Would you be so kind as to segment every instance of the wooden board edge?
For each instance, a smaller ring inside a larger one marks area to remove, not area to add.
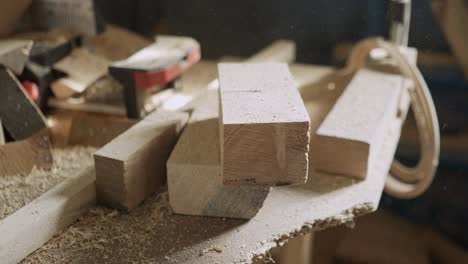
[[[67,227],[81,216],[85,211],[96,203],[95,180],[95,174],[94,167],[92,166],[81,171],[77,176],[67,179],[51,189],[30,203],[26,205],[0,222],[0,258],[3,263],[17,263],[39,248],[55,235],[59,231]]]

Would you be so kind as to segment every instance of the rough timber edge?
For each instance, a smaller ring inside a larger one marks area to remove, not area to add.
[[[95,175],[94,166],[90,166],[81,171],[75,176],[65,180],[12,214],[0,221],[0,258],[3,263],[18,263],[26,257],[44,244],[58,232],[66,228],[75,221],[89,208],[94,205],[96,201],[95,182]]]

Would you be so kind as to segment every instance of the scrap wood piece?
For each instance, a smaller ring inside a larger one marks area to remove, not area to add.
[[[316,170],[328,173],[345,175],[362,179],[366,178],[370,169],[369,165],[378,157],[378,152],[388,129],[390,129],[395,117],[399,115],[400,101],[405,91],[403,87],[404,79],[401,75],[396,75],[373,71],[366,69],[360,69],[353,77],[351,81],[316,132],[315,151],[311,151],[311,159]]]
[[[42,169],[51,169],[53,164],[53,159],[50,147],[50,142],[47,129],[44,129],[29,138],[2,145],[0,145],[0,176],[12,175],[22,173],[28,173],[35,167]]]
[[[146,198],[157,190],[164,184],[166,177],[166,162],[177,140],[179,134],[188,120],[189,114],[181,112],[154,112],[114,139],[95,153],[96,177],[98,200],[113,208],[121,209],[129,211],[133,209],[138,205]]]
[[[0,64],[2,64],[18,75],[22,73],[25,64],[28,59],[30,53],[33,45],[33,41],[19,40],[0,40]]]
[[[286,63],[222,63],[218,65],[220,89],[220,143],[221,151],[222,175],[224,184],[235,185],[262,185],[273,186],[299,184],[305,183],[307,179],[309,143],[309,129],[310,123],[308,115],[293,78]]]
[[[25,139],[31,136],[38,131],[47,127],[46,124],[45,118],[36,105],[25,92],[22,86],[11,71],[5,68],[0,66],[0,117],[2,120],[3,124],[13,139],[18,140]]]
[[[105,31],[99,35],[89,36],[84,39],[84,45],[88,47],[98,54],[106,58],[111,61],[123,60],[129,57],[138,51],[150,45],[152,41],[136,33],[127,30],[116,25],[107,25]],[[121,44],[125,42],[125,46]]]
[[[3,263],[11,264],[20,262],[20,261],[45,243],[59,231],[65,228],[76,220],[95,203],[96,200],[94,168],[88,167],[73,177],[59,184],[19,210],[0,221],[0,257]]]
[[[61,78],[51,84],[51,88],[54,94],[58,98],[67,98],[77,93],[81,93],[92,84],[107,73],[108,62],[106,59],[91,53],[91,52],[84,48],[78,48],[73,50],[71,54],[53,65],[53,69],[66,73],[68,77]]]
[[[221,162],[219,150],[219,131],[218,118],[219,107],[217,91],[210,91],[203,95],[199,106],[195,108],[188,124],[176,145],[167,163],[167,173],[170,204],[175,213],[193,215],[216,216],[220,217],[243,218],[248,219],[253,217],[261,207],[270,189],[269,187],[255,186],[223,186],[221,175]]]

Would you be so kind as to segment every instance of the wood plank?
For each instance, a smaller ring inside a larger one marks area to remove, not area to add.
[[[143,200],[160,188],[164,184],[166,177],[166,162],[177,139],[179,134],[188,120],[189,114],[185,113],[156,112],[151,114],[103,147],[95,153],[95,159],[98,199],[102,202],[111,207],[130,211],[140,204]]]
[[[21,74],[33,45],[33,41],[13,40],[0,40],[0,64],[2,64],[8,68],[16,74]]]
[[[0,93],[0,117],[2,120],[3,124],[13,139],[18,140],[24,139],[29,137],[40,130],[46,128],[46,123],[45,118],[36,105],[25,92],[23,88],[12,72],[4,67],[0,67]]]
[[[306,183],[308,168],[309,134],[310,121],[302,99],[299,94],[295,81],[289,71],[287,64],[273,63],[222,63],[218,66],[220,85],[220,106],[221,110],[220,127],[220,140],[223,183],[231,185],[259,185],[276,186],[296,184]]]
[[[96,55],[83,48],[78,48],[73,50],[71,54],[53,65],[53,69],[66,73],[68,76],[57,80],[51,84],[51,88],[54,94],[57,98],[67,98],[77,93],[81,93],[92,84],[107,73],[107,67],[109,62],[104,58]]]
[[[21,173],[28,173],[35,167],[42,169],[48,169],[52,168],[53,162],[53,158],[51,153],[49,136],[48,135],[48,131],[45,129],[28,138],[5,144],[0,146],[0,176],[13,175]]]
[[[187,126],[176,145],[167,163],[169,198],[170,204],[175,213],[183,214],[243,218],[252,218],[261,207],[270,189],[269,187],[238,186],[224,186],[221,177],[221,164],[219,148],[219,134],[218,115],[219,107],[217,91],[209,91],[204,96],[199,106],[194,111]]]
[[[373,71],[366,69],[362,69],[357,72],[317,131],[317,138],[314,146],[315,150],[311,151],[311,159],[316,169],[323,172],[345,175],[362,179],[366,178],[370,171],[370,163],[379,156],[378,152],[388,129],[395,118],[399,113],[400,102],[404,92],[403,87],[404,78],[399,75],[395,75]]]
[[[30,203],[1,221],[0,223],[0,258],[4,264],[17,263],[48,241],[51,238],[59,231],[65,228],[76,220],[90,207],[95,204],[95,179],[94,170],[92,167],[86,169],[77,175],[66,180],[53,188]]]

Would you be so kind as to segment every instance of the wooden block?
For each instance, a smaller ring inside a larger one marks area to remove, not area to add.
[[[52,168],[53,162],[53,158],[51,152],[48,131],[44,129],[33,136],[27,139],[5,144],[0,146],[0,176],[13,175],[21,173],[28,173],[35,167],[42,169],[48,169]]]
[[[107,25],[105,31],[101,34],[94,36],[89,36],[84,39],[84,44],[88,46],[98,54],[112,61],[122,60],[127,58],[135,53],[140,50],[150,45],[152,41],[144,37],[120,27],[115,25]],[[126,45],[122,45],[123,42]]]
[[[18,140],[24,139],[29,137],[40,130],[46,128],[46,123],[45,118],[34,102],[29,97],[25,92],[23,88],[11,71],[3,67],[0,67],[0,117],[2,120],[3,124],[13,139]]]
[[[154,192],[164,184],[166,176],[166,162],[176,142],[180,132],[188,120],[189,114],[185,113],[156,112],[151,114],[103,147],[95,153],[95,159],[98,200],[111,207],[130,211],[142,202],[149,195]]]
[[[32,41],[14,40],[2,40],[0,43],[0,64],[2,64],[18,75],[22,73],[25,64],[28,59],[29,54],[31,50],[33,43]]]
[[[402,76],[379,72],[361,68],[354,76],[316,132],[315,151],[311,151],[312,164],[316,170],[329,173],[338,174],[364,179],[368,176],[369,166],[377,156],[384,136],[395,118],[401,114],[399,107],[404,93],[404,80]]]
[[[51,84],[51,88],[54,94],[58,98],[66,98],[78,93],[82,93],[88,87],[100,78],[104,76],[107,72],[108,61],[104,58],[93,54],[84,48],[78,48],[73,50],[71,54],[58,62],[53,67],[54,69],[65,73],[69,76],[59,79]]]
[[[222,63],[218,66],[220,86],[220,106],[221,110],[220,127],[220,144],[222,156],[223,178],[224,184],[241,185],[260,185],[275,186],[297,184],[306,183],[308,172],[309,132],[310,123],[306,108],[297,89],[297,85],[289,71],[287,64],[273,63],[254,64],[230,63]]]
[[[226,217],[249,219],[253,217],[262,206],[264,200],[269,192],[270,187],[242,186],[224,186],[221,177],[221,164],[219,148],[218,104],[218,91],[209,91],[192,114],[189,122],[173,151],[167,163],[169,196],[170,204],[174,212],[181,214]]]
[[[94,169],[91,167],[83,170],[79,174],[64,181],[36,199],[1,221],[0,222],[0,256],[2,263],[12,264],[18,263],[24,258],[40,247],[50,239],[57,233],[75,221],[94,204],[96,200],[95,181]]]

